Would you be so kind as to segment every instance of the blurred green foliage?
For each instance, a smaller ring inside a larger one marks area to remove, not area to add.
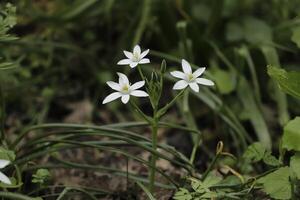
[[[110,0],[17,0],[12,2],[17,10],[9,4],[2,3],[0,17],[0,68],[5,70],[1,71],[0,80],[7,106],[7,116],[14,118],[16,114],[20,122],[13,124],[17,130],[22,128],[21,124],[34,124],[46,121],[60,121],[68,103],[88,98],[96,107],[93,122],[100,123],[107,120],[102,113],[108,110],[109,120],[126,121],[137,116],[128,116],[124,108],[114,103],[105,108],[100,105],[101,100],[107,93],[105,82],[114,78],[116,71],[125,71],[129,69],[115,65],[121,56],[123,48],[129,50],[137,43],[150,50],[152,64],[144,68],[150,72],[146,76],[151,77],[150,70],[159,69],[162,58],[167,60],[165,78],[170,78],[166,73],[179,65],[180,58],[186,58],[195,66],[208,67],[207,75],[216,82],[216,90],[212,92],[206,88],[177,104],[181,123],[186,123],[189,128],[204,130],[203,139],[203,157],[212,158],[211,149],[215,147],[216,141],[221,140],[238,156],[242,156],[244,151],[248,152],[248,159],[261,160],[267,165],[276,166],[281,162],[270,153],[271,148],[278,150],[282,132],[280,127],[287,124],[284,133],[291,132],[297,136],[298,125],[294,125],[295,120],[287,123],[292,118],[300,113],[300,102],[288,95],[299,96],[299,71],[300,17],[300,0],[294,0],[153,0],[128,0],[124,1]],[[276,198],[291,194],[274,194],[272,181],[283,174],[284,179],[277,187],[292,187],[288,181],[289,176],[286,168],[282,167],[268,176],[263,183],[265,190]],[[171,95],[171,81],[165,84],[166,92],[157,91],[164,99]],[[297,168],[299,157],[297,153],[291,163],[291,168]],[[247,145],[255,141],[261,141],[261,146],[252,145],[247,149]],[[299,150],[296,142],[287,148]],[[255,172],[256,168],[249,168],[247,172]],[[133,71],[130,75],[134,79],[137,72]],[[186,190],[181,190],[182,194],[189,196]],[[196,137],[192,139],[194,143],[198,142]],[[279,89],[278,84],[286,93]]]
[[[45,1],[35,1],[21,0],[14,2],[18,10],[17,15],[18,23],[10,33],[20,39],[12,41],[1,41],[1,57],[20,66],[18,69],[7,71],[1,78],[2,84],[7,95],[8,111],[24,114],[24,120],[34,123],[47,120],[48,112],[52,110],[53,102],[72,101],[89,98],[99,107],[99,100],[107,94],[105,82],[113,78],[116,71],[126,71],[127,69],[115,65],[124,49],[130,50],[136,43],[152,50],[152,67],[157,69],[162,58],[167,60],[167,71],[177,64],[178,59],[185,58],[199,66],[206,66],[212,79],[216,81],[218,102],[215,107],[208,105],[225,123],[229,129],[221,134],[230,133],[232,128],[242,133],[246,129],[251,138],[243,133],[249,143],[258,139],[271,148],[271,136],[280,132],[269,129],[284,124],[293,116],[299,113],[299,110],[289,108],[288,97],[279,90],[276,84],[268,78],[266,68],[268,64],[288,69],[297,69],[298,61],[297,31],[300,21],[298,17],[300,2],[296,0],[270,0],[266,1],[250,0],[241,1],[237,0],[204,0],[200,1],[164,0],[141,1],[131,0],[125,1],[105,0],[71,1],[67,0]],[[117,110],[118,105],[113,104],[108,107],[120,120],[127,118]],[[15,23],[15,18],[2,19],[4,25],[12,27]],[[206,92],[199,97],[206,105],[211,99]],[[203,118],[202,114],[195,109],[192,116],[197,120]],[[293,106],[299,106],[299,101],[293,101]],[[198,102],[194,102],[190,108],[197,107]],[[4,12],[15,12],[11,8]],[[220,123],[216,126],[223,127],[224,123]],[[267,125],[269,121],[276,124]],[[277,109],[273,109],[275,104]]]

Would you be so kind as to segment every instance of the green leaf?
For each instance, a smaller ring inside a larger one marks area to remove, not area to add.
[[[228,71],[227,71],[220,69],[215,69],[211,72],[214,79],[214,80],[221,94],[228,94],[232,92],[236,87],[236,78],[235,74]]]
[[[271,152],[270,151],[266,151],[266,152],[263,159],[264,163],[271,166],[278,166],[282,164],[275,156],[271,155]]]
[[[232,186],[237,185],[242,183],[241,181],[237,176],[233,175],[230,175],[225,178],[219,183],[217,184],[220,185],[229,186],[234,185]]]
[[[271,27],[264,21],[253,17],[247,17],[243,19],[241,24],[230,22],[226,27],[226,39],[231,42],[236,42],[241,40],[244,39],[248,42],[255,45],[261,45],[267,43],[271,43],[273,39]]]
[[[205,180],[203,182],[204,187],[209,188],[219,183],[222,179],[221,177],[213,175],[208,175],[210,176],[207,176]]]
[[[267,149],[271,149],[272,143],[269,132],[268,127],[260,109],[260,106],[258,102],[255,97],[252,86],[248,82],[245,77],[241,76],[240,77],[237,88],[238,96],[243,105],[245,111],[248,115],[252,125],[254,129],[258,139]]]
[[[262,20],[251,17],[248,17],[243,20],[244,25],[244,30],[245,38],[248,42],[256,45],[261,44],[272,41],[272,31],[269,25],[267,24],[263,21]]]
[[[292,155],[290,162],[290,166],[292,170],[295,174],[298,180],[299,178],[300,180],[300,152],[297,152],[293,157]]]
[[[287,125],[284,128],[284,132],[282,140],[282,146],[288,150],[293,150],[300,151],[300,117],[297,117],[293,120],[289,121]]]
[[[0,70],[4,70],[16,68],[18,66],[14,63],[6,62],[2,63],[0,63]]]
[[[0,5],[1,14],[0,15],[0,41],[9,41],[17,38],[13,37],[12,37],[8,34],[7,34],[10,29],[16,24],[16,8],[9,3],[7,3],[4,7]]]
[[[173,198],[173,199],[178,200],[192,200],[193,198],[191,194],[187,189],[183,188],[179,188],[179,191],[176,192]]]
[[[299,48],[300,48],[300,27],[297,27],[292,30],[292,35],[291,40],[295,43],[296,43]]]
[[[282,199],[282,200],[291,198],[291,184],[289,180],[290,172],[290,168],[288,167],[282,167],[275,171],[258,180],[259,182],[263,184],[263,190],[273,198],[276,199]]]
[[[206,193],[202,195],[201,194],[201,199],[207,199],[211,200],[212,199],[216,199],[218,197],[218,193],[214,192],[208,192]]]
[[[269,76],[273,79],[278,83],[280,88],[285,92],[295,97],[300,99],[300,72],[298,71],[292,71],[288,72],[283,69],[276,67],[272,66],[268,66],[268,72]]]
[[[195,192],[202,193],[210,192],[209,188],[215,185],[221,181],[222,179],[221,177],[215,176],[211,174],[207,176],[204,181],[203,181],[193,178],[189,179],[191,180],[191,185]]]
[[[138,186],[140,186],[143,191],[144,191],[147,196],[149,200],[156,200],[148,189],[148,188],[145,187],[141,182],[137,181],[136,184],[137,182]]]
[[[243,155],[243,157],[246,161],[254,163],[259,161],[263,159],[266,151],[266,149],[261,143],[257,142],[255,143],[254,143],[248,147]]]
[[[241,40],[244,39],[244,33],[243,29],[240,25],[236,23],[231,22],[227,24],[226,29],[226,40],[230,42],[236,42]]]
[[[36,173],[36,174],[33,175],[32,183],[38,183],[42,184],[46,182],[51,176],[50,172],[46,169],[38,169]]]
[[[78,0],[77,1],[73,1],[75,2],[69,6],[68,9],[63,12],[62,18],[66,20],[69,20],[78,16],[83,12],[89,8],[99,1],[95,0],[88,0],[84,1]]]
[[[271,155],[271,151],[266,149],[261,143],[257,142],[255,143],[254,143],[248,147],[243,155],[243,157],[247,162],[254,163],[263,160],[264,163],[271,166],[279,166],[281,163],[275,156]]]
[[[209,189],[205,187],[203,187],[203,182],[201,180],[195,179],[191,179],[191,185],[194,191],[200,193],[204,193],[209,191]]]
[[[14,152],[6,149],[2,147],[0,147],[0,159],[3,159],[13,161],[15,160],[16,156]]]

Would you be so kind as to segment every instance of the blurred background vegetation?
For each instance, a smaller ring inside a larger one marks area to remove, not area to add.
[[[218,141],[223,140],[226,147],[237,155],[241,154],[248,144],[258,140],[277,149],[282,132],[281,127],[292,117],[300,114],[300,102],[282,93],[267,74],[267,65],[272,65],[290,70],[299,69],[300,25],[300,0],[294,0],[180,0],[52,0],[19,0],[11,1],[17,8],[17,25],[9,32],[20,39],[5,41],[1,41],[0,56],[4,61],[14,63],[15,68],[1,72],[1,85],[6,98],[7,127],[13,127],[12,132],[17,134],[21,126],[46,122],[68,122],[101,124],[133,120],[142,120],[125,112],[128,108],[117,102],[104,106],[100,102],[110,91],[105,82],[116,78],[115,71],[130,72],[126,67],[116,66],[117,61],[123,57],[122,50],[131,50],[135,44],[140,44],[143,49],[150,48],[151,64],[142,67],[150,72],[159,67],[162,59],[166,59],[169,70],[180,67],[179,59],[184,58],[201,67],[205,66],[208,70],[207,75],[216,82],[216,88],[212,90],[203,87],[199,93],[190,97],[189,113],[183,108],[182,102],[178,102],[178,107],[167,116],[168,120],[201,130],[204,134],[201,157],[210,157]],[[171,134],[168,142],[190,153],[190,139],[183,145],[181,135]],[[172,94],[172,78],[165,88],[165,102]],[[134,70],[131,75],[133,80],[138,76]],[[146,102],[142,103],[147,111]]]

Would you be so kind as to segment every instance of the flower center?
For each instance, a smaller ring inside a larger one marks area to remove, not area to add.
[[[123,86],[121,90],[123,93],[128,93],[129,91],[129,84],[128,86],[127,84]]]
[[[192,73],[188,74],[187,73],[187,77],[188,81],[193,81],[194,79],[194,77]]]
[[[137,62],[140,60],[140,55],[136,52],[134,52],[133,56],[132,61]]]

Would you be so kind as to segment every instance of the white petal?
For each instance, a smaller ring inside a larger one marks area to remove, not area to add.
[[[0,159],[0,169],[1,169],[7,166],[10,162],[9,160]]]
[[[124,104],[128,103],[128,102],[130,98],[130,97],[127,93],[126,95],[122,95],[121,100]]]
[[[133,68],[137,66],[138,64],[138,62],[131,62],[130,65],[131,68]]]
[[[144,86],[145,82],[146,81],[140,81],[138,82],[137,82],[130,86],[130,90],[135,90],[140,88]]]
[[[120,92],[115,92],[109,95],[103,100],[102,104],[105,104],[115,100],[116,99],[122,96]]]
[[[196,70],[193,74],[193,75],[195,78],[198,77],[203,74],[206,68],[204,67],[202,68],[200,68]]]
[[[181,80],[177,82],[176,82],[173,87],[174,90],[180,90],[185,88],[189,85],[188,84],[185,80]]]
[[[189,74],[193,72],[192,71],[190,64],[184,59],[182,59],[182,67],[183,71],[185,74]]]
[[[199,92],[199,87],[197,83],[195,82],[191,82],[193,83],[189,83],[190,88],[196,92]]]
[[[106,82],[108,86],[112,88],[114,90],[120,91],[121,89],[120,85],[118,83],[111,81],[107,81],[109,82]]]
[[[133,50],[133,53],[136,54],[140,55],[141,53],[141,49],[139,45],[136,45]]]
[[[133,57],[133,53],[132,53],[128,51],[123,51],[123,52],[128,59],[132,59]]]
[[[146,58],[142,59],[139,61],[139,64],[145,64],[150,63],[150,60]]]
[[[123,59],[121,60],[116,64],[121,65],[128,65],[133,62],[129,59]]]
[[[133,90],[130,94],[133,96],[140,97],[145,97],[150,96],[144,91],[140,90],[136,90],[134,92]]]
[[[6,184],[12,185],[10,184],[12,184],[10,180],[6,175],[1,172],[0,173],[0,181]]]
[[[140,58],[144,58],[149,52],[149,49],[148,49],[144,51],[143,51],[140,56]]]
[[[174,71],[169,73],[174,77],[182,79],[185,79],[186,76],[183,72],[179,71]]]
[[[119,77],[119,85],[126,85],[124,84],[129,85],[129,81],[126,75],[122,73],[118,72],[117,73]]]
[[[213,86],[214,84],[214,82],[210,80],[203,78],[197,78],[195,81],[199,84],[210,86]]]

